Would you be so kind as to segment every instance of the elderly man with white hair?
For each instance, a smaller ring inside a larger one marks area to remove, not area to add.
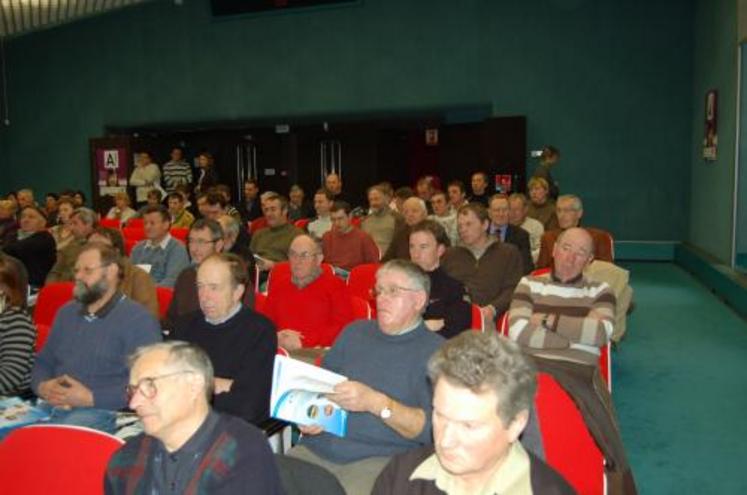
[[[402,214],[405,221],[395,233],[391,243],[389,247],[382,257],[383,262],[395,259],[410,260],[409,243],[409,238],[413,227],[427,218],[428,214],[426,203],[421,198],[415,197],[410,197],[402,204]]]

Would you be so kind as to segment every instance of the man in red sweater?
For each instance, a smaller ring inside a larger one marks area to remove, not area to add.
[[[351,206],[343,201],[335,201],[331,209],[332,230],[328,231],[322,238],[323,252],[325,262],[348,271],[358,265],[366,263],[379,263],[379,249],[369,234],[353,226],[351,222]]]
[[[352,320],[352,310],[349,296],[341,279],[321,268],[322,252],[317,242],[308,235],[300,235],[292,241],[288,253],[290,268],[290,276],[272,278],[265,308],[265,312],[278,328],[278,344],[291,352],[306,347],[326,347],[331,346],[343,326]]]

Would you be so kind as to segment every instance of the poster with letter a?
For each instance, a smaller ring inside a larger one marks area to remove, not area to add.
[[[112,149],[98,148],[96,153],[97,184],[100,196],[111,195],[121,191],[126,191],[127,181],[126,157],[124,148],[110,148]]]

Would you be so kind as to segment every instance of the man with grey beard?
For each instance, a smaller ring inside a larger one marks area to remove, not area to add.
[[[120,292],[119,285],[123,271],[120,256],[114,248],[103,244],[89,243],[83,247],[74,265],[74,299],[58,311],[49,337],[44,347],[38,355],[32,371],[32,389],[42,400],[39,406],[48,409],[52,423],[84,426],[112,433],[114,429],[115,411],[124,408],[127,404],[124,389],[128,382],[127,357],[139,347],[161,341],[159,325],[145,307],[129,299]]]

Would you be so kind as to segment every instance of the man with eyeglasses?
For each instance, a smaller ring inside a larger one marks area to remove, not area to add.
[[[271,321],[242,304],[245,291],[251,290],[245,264],[238,256],[228,253],[215,253],[204,259],[197,269],[196,284],[200,310],[186,314],[176,320],[171,338],[196,344],[206,351],[215,369],[213,405],[216,410],[238,416],[254,424],[259,424],[268,418],[270,393],[274,357],[277,351],[277,339],[275,327]]]
[[[548,268],[552,266],[553,260],[553,250],[560,233],[570,228],[579,227],[583,216],[583,205],[581,199],[577,196],[568,194],[559,197],[556,204],[556,215],[559,228],[546,231],[540,241],[540,251],[536,264],[536,268]],[[612,263],[614,261],[611,249],[610,235],[603,230],[585,226],[584,228],[592,238],[595,250],[595,259]]]
[[[322,251],[318,242],[308,235],[300,235],[293,240],[288,251],[290,270],[286,276],[274,273],[270,282],[265,312],[278,327],[278,344],[289,351],[295,352],[303,348],[329,347],[333,344],[342,327],[352,319],[352,309],[344,282],[330,271],[321,269]]]
[[[144,433],[132,438],[112,456],[106,472],[105,494],[141,493],[146,494],[187,493],[279,495],[283,493],[273,455],[262,432],[238,418],[216,412],[210,408],[214,378],[213,367],[207,354],[198,347],[181,341],[173,341],[139,348],[130,358],[130,379],[127,388],[130,406],[138,415],[143,423]]]
[[[165,318],[162,323],[164,329],[171,330],[177,319],[183,315],[200,310],[196,281],[197,281],[197,268],[205,259],[214,254],[224,252],[224,232],[219,222],[215,220],[202,218],[195,221],[190,228],[187,241],[191,264],[180,272],[175,283],[173,297]],[[243,301],[245,306],[254,308],[254,291],[251,286],[250,289],[245,291]]]
[[[573,399],[584,417],[590,432],[605,457],[609,493],[636,493],[631,469],[628,463],[611,397],[599,371],[598,364],[600,349],[607,344],[613,332],[616,302],[615,295],[605,282],[590,281],[583,274],[583,269],[594,259],[594,244],[591,236],[585,229],[573,227],[562,232],[558,237],[553,249],[554,266],[550,274],[523,277],[514,293],[509,312],[509,337],[520,344],[525,352],[532,357],[538,370],[552,375]]]
[[[123,295],[119,288],[122,268],[118,252],[110,246],[92,243],[84,246],[75,264],[75,276],[74,301],[69,302],[58,311],[48,340],[36,360],[32,373],[32,389],[45,403],[41,405],[49,410],[52,422],[90,427],[110,432],[114,430],[115,412],[126,405],[123,389],[127,381],[126,356],[140,346],[160,341],[160,334],[157,322],[146,308]]]
[[[394,260],[383,265],[376,274],[377,320],[357,320],[347,326],[322,361],[323,367],[345,376],[349,379],[337,385],[328,397],[349,412],[346,437],[338,437],[324,432],[319,426],[301,427],[304,436],[298,445],[289,451],[290,455],[321,466],[333,473],[349,494],[370,493],[376,478],[393,455],[431,442],[430,425],[432,394],[426,371],[427,361],[444,340],[428,330],[421,317],[428,300],[430,283],[426,274],[413,263],[403,260]]]

